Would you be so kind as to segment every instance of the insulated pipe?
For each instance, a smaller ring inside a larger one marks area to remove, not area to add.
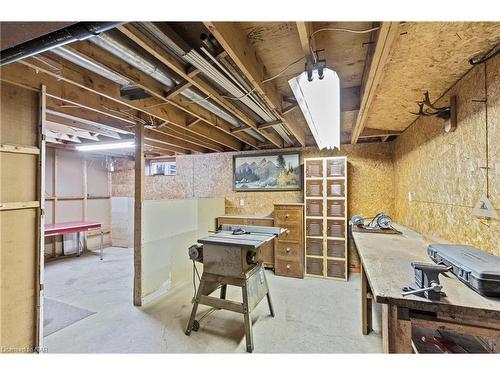
[[[67,44],[77,40],[84,40],[92,37],[109,30],[123,23],[121,22],[81,22],[65,28],[29,41],[2,51],[0,61],[0,66],[6,65],[11,63]]]

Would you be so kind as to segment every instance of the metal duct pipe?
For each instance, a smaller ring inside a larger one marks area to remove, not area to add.
[[[122,86],[135,86],[130,81],[115,73],[105,68],[100,65],[89,59],[84,55],[68,49],[64,47],[60,47],[52,50],[51,52],[67,60],[88,70],[100,75],[121,85]]]
[[[135,67],[170,88],[179,83],[171,77],[163,70],[159,69],[157,65],[149,61],[112,35],[102,35],[98,38],[95,38],[90,41]],[[194,91],[188,88],[181,92],[182,95],[213,113],[229,122],[234,126],[241,126],[238,120],[221,109]]]
[[[123,23],[124,22],[81,22],[62,29],[10,48],[1,52],[0,66],[6,65],[13,62],[62,46],[77,40],[84,40],[92,37],[109,30]]]
[[[228,79],[205,59],[195,50],[191,50],[190,52],[184,55],[184,58],[208,77],[217,83],[233,96],[237,98],[248,107],[265,121],[270,122],[275,121],[276,117],[270,113],[270,111],[259,102],[254,99],[251,95],[248,95]],[[282,138],[289,144],[293,143],[283,127],[281,125],[274,128]],[[244,89],[232,76],[231,78],[244,90]],[[222,69],[226,74],[230,76],[226,69]],[[208,51],[204,51],[206,54],[210,55]],[[212,60],[216,60],[212,55]]]

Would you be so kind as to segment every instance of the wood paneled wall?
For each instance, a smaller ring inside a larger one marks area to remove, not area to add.
[[[40,216],[38,186],[38,155],[4,151],[5,145],[19,145],[38,148],[39,105],[39,93],[0,82],[0,141],[2,148],[0,155],[0,320],[0,352],[30,352],[35,351],[37,326],[37,269],[39,250],[39,225],[38,220]],[[21,208],[22,203],[33,202],[32,208]],[[10,203],[13,209],[5,209]]]
[[[470,244],[500,257],[500,220],[484,219],[472,216],[471,211],[482,194],[487,194],[499,214],[500,206],[500,56],[485,63],[475,67],[451,88],[443,98],[438,101],[438,106],[447,104],[450,95],[456,95],[458,99],[457,111],[458,125],[455,133],[444,133],[443,128],[445,121],[435,118],[421,117],[399,137],[395,144],[395,220],[425,234],[439,237],[452,242]]]

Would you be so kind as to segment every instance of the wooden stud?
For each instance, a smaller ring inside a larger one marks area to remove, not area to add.
[[[36,330],[35,335],[36,349],[38,353],[43,346],[43,325],[44,317],[43,313],[44,293],[44,269],[45,247],[45,195],[45,150],[46,152],[45,143],[46,111],[46,87],[42,85],[39,98],[39,118],[38,137],[39,153],[37,171],[37,197],[39,201],[39,213],[37,221],[38,229],[37,227],[38,253],[36,263],[37,270],[36,273],[36,284],[35,288],[36,294]]]
[[[144,197],[144,170],[145,166],[144,155],[144,126],[140,123],[136,124],[135,138],[136,142],[135,157],[135,185],[134,208],[134,297],[133,295],[134,305],[138,306],[142,306],[142,285],[141,281],[142,277],[142,263],[141,259],[142,255],[142,213]]]
[[[382,22],[379,31],[374,53],[369,65],[369,69],[364,71],[368,73],[367,74],[365,82],[362,88],[362,96],[360,108],[351,138],[351,144],[357,143],[360,135],[365,127],[369,110],[376,93],[377,88],[382,78],[384,66],[388,60],[392,45],[398,34],[399,22]]]

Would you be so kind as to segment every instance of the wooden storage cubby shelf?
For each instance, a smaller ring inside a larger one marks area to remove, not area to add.
[[[346,157],[331,157],[329,158],[312,158],[304,160],[305,212],[305,218],[304,222],[306,275],[325,278],[346,280],[348,275],[347,262],[347,163]]]

